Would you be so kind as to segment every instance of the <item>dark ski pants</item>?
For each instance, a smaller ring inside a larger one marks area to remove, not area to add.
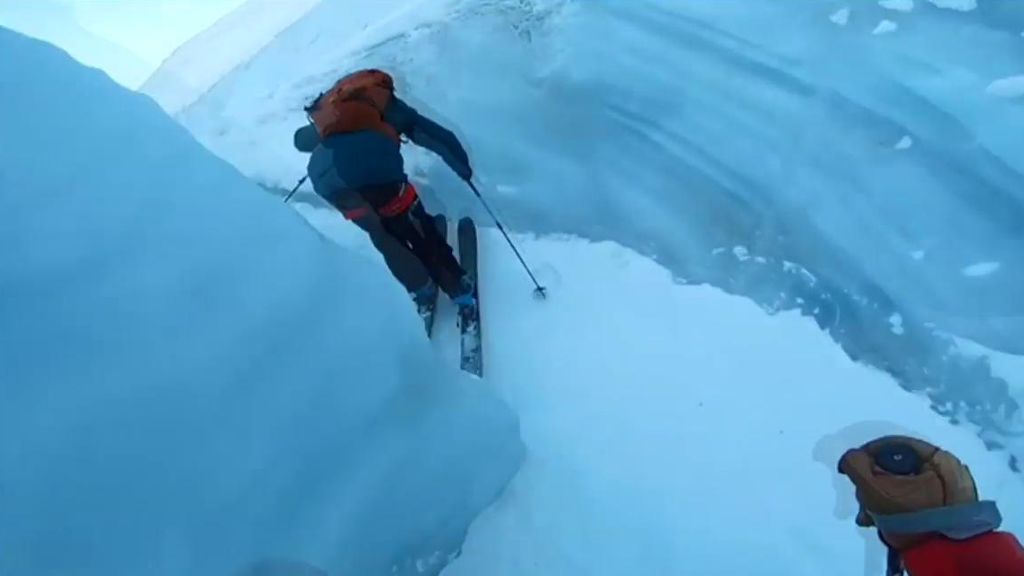
[[[462,291],[461,280],[465,273],[455,257],[452,249],[437,229],[434,219],[423,207],[418,198],[408,209],[390,217],[382,217],[366,203],[361,207],[347,206],[342,212],[352,215],[351,220],[369,235],[371,242],[382,255],[389,269],[410,294],[423,288],[431,278],[449,297],[459,296]]]

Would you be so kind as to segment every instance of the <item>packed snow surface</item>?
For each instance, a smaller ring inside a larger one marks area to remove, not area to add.
[[[970,429],[954,427],[883,374],[852,362],[808,319],[791,312],[769,317],[751,303],[708,287],[680,286],[666,269],[618,245],[577,240],[519,240],[525,253],[543,270],[556,270],[550,302],[536,303],[498,233],[483,236],[486,327],[495,337],[487,350],[492,376],[488,379],[519,415],[529,456],[504,497],[474,524],[460,558],[444,572],[445,576],[678,574],[796,576],[883,574],[885,553],[874,532],[855,528],[856,505],[849,481],[836,473],[835,464],[844,450],[884,434],[901,433],[927,438],[955,452],[970,464],[984,497],[998,500],[1010,531],[1024,531],[1024,483],[1007,468],[1005,456],[987,450]],[[619,295],[643,295],[623,302]]]

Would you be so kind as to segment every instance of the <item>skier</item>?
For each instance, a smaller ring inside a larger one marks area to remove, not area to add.
[[[452,248],[438,231],[433,217],[424,209],[416,189],[408,179],[400,152],[401,136],[438,154],[461,179],[470,181],[473,174],[466,151],[452,132],[426,117],[395,96],[392,78],[380,70],[367,69],[355,72],[343,78],[305,109],[312,123],[298,128],[294,134],[294,145],[299,151],[311,154],[306,170],[316,192],[367,233],[392,273],[411,295],[421,315],[426,318],[436,299],[439,286],[461,310],[475,306],[473,283],[454,256]]]
[[[855,522],[861,527],[877,527],[880,539],[890,549],[888,576],[907,573],[911,576],[1001,576],[1024,575],[1024,550],[1014,534],[997,531],[1002,519],[994,501],[979,501],[977,487],[969,469],[950,453],[922,440],[901,436],[886,436],[846,452],[839,461],[838,470],[853,482],[860,508]]]

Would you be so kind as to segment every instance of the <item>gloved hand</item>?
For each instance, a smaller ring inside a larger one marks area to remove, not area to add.
[[[978,493],[971,471],[953,455],[928,442],[906,436],[885,436],[846,452],[838,462],[838,471],[849,478],[856,487],[856,497],[860,507],[855,523],[862,527],[876,526],[873,515],[897,515],[956,505],[978,502]],[[922,538],[916,535],[883,534],[890,547],[900,550],[907,549],[920,542]]]

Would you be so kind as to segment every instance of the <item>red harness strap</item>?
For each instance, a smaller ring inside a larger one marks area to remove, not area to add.
[[[342,215],[348,220],[356,220],[364,217],[370,214],[370,210],[369,206],[362,206],[357,208],[342,211]]]
[[[400,215],[409,210],[415,203],[418,199],[418,192],[411,182],[406,182],[399,193],[393,199],[377,210],[377,214],[383,218],[392,218]],[[342,211],[343,216],[348,220],[356,220],[367,216],[372,213],[369,204],[355,208]]]
[[[418,193],[416,189],[412,184],[407,182],[397,196],[378,210],[378,214],[383,218],[392,218],[400,215],[409,210],[415,203],[418,199]]]
[[[350,210],[342,210],[340,215],[345,216],[345,220],[356,220],[360,218],[365,216],[370,213],[370,206],[360,206],[357,208],[353,208]]]

